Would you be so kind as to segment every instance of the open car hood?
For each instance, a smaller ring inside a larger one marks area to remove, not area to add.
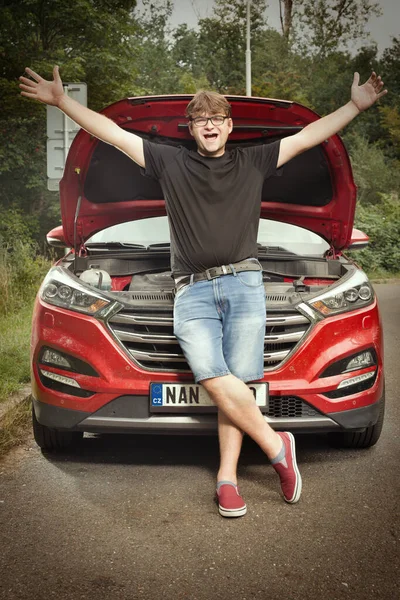
[[[71,145],[60,186],[61,212],[65,243],[80,248],[88,238],[98,231],[115,224],[141,218],[166,214],[162,191],[157,182],[141,175],[141,169],[122,152],[80,130]],[[264,185],[261,209],[261,217],[298,225],[319,234],[337,250],[343,249],[350,243],[356,200],[356,191],[348,155],[341,139],[336,134],[322,144],[293,159],[283,167],[281,175],[268,179]],[[173,95],[124,99],[106,108],[101,112],[125,129],[155,142],[183,145],[195,149],[194,141],[189,132],[185,116],[185,109],[192,95]],[[229,139],[228,147],[268,143],[294,133],[319,117],[315,112],[299,104],[287,101],[248,97],[226,96],[232,107],[234,127]]]

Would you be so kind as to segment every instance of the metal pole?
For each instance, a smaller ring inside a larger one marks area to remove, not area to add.
[[[247,0],[247,20],[246,43],[246,96],[251,96],[251,61],[250,38],[250,10],[251,0]]]
[[[64,163],[63,167],[65,167],[66,162],[69,149],[69,134],[68,127],[70,122],[66,114],[64,112],[63,115],[63,127],[64,149]],[[64,88],[64,92],[68,97],[68,86],[63,86]]]

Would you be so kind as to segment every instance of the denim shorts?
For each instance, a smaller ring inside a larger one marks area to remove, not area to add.
[[[266,307],[265,294],[261,271],[245,271],[240,273],[226,275],[210,280],[200,281],[186,285],[176,293],[174,309],[174,333],[179,342],[185,357],[193,373],[196,383],[206,379],[232,374],[245,382],[255,381],[263,378],[264,356],[264,342],[266,322]]]

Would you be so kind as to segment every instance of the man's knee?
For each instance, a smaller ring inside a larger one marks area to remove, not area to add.
[[[227,375],[218,376],[206,379],[199,381],[199,382],[206,390],[210,395],[218,394],[220,392],[225,390],[237,381],[239,381],[234,375],[230,374],[225,374]]]
[[[200,384],[208,391],[214,388],[214,387],[218,387],[221,383],[221,381],[225,376],[215,376],[217,377],[212,377],[200,380],[199,383]]]

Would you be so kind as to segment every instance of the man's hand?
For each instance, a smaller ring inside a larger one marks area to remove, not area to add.
[[[65,93],[57,66],[53,70],[54,81],[48,81],[27,67],[26,72],[32,79],[23,76],[19,78],[23,96],[34,99],[43,103],[57,107],[80,126],[92,135],[105,142],[114,146],[126,154],[140,166],[144,168],[145,162],[143,148],[143,139],[135,134],[126,131],[104,115],[98,113],[84,106]]]
[[[18,79],[23,83],[18,84],[22,90],[21,95],[28,97],[49,105],[58,106],[60,101],[64,94],[64,90],[60,76],[58,66],[55,66],[53,70],[54,81],[48,81],[44,79],[39,75],[27,67],[25,71],[32,79],[22,76]]]
[[[348,103],[332,113],[307,125],[303,130],[294,135],[285,137],[281,140],[280,149],[278,160],[278,168],[299,154],[321,143],[340,131],[362,111],[366,110],[380,98],[386,94],[388,90],[382,90],[384,84],[383,83],[380,76],[373,72],[367,82],[359,87],[359,74],[355,72],[351,92],[351,99]]]
[[[387,93],[387,90],[383,90],[384,83],[379,75],[378,77],[374,71],[370,77],[363,85],[359,85],[360,76],[359,73],[355,72],[351,90],[351,99],[360,112],[365,110],[372,106],[376,101]]]

